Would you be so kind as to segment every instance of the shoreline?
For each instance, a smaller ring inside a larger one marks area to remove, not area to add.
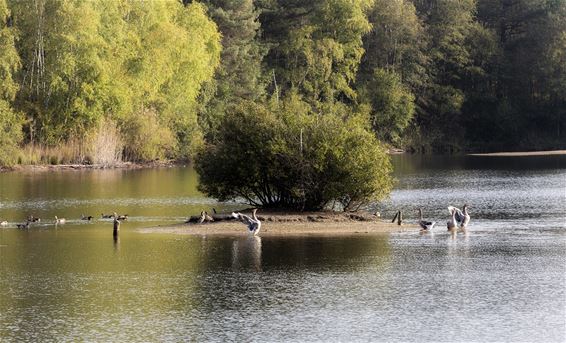
[[[114,169],[131,170],[153,168],[168,168],[180,166],[185,166],[190,164],[190,162],[169,160],[170,161],[135,162],[123,162],[116,164],[62,164],[52,165],[48,164],[26,165],[16,165],[9,167],[0,166],[0,172],[34,172],[57,171],[72,171],[95,170],[105,170]],[[547,150],[543,151],[532,151],[510,152],[474,153],[468,153],[467,156],[490,157],[515,157],[538,156],[557,156],[566,155],[566,150]],[[388,152],[389,155],[396,155],[407,154],[406,151],[399,149],[390,149]]]
[[[519,152],[505,152],[483,153],[473,153],[467,155],[471,156],[484,156],[503,157],[536,156],[541,156],[562,155],[566,155],[566,150],[549,150],[547,151],[537,151],[525,152],[527,151]]]
[[[56,171],[71,171],[94,170],[120,169],[129,170],[151,168],[167,168],[179,166],[186,166],[191,162],[170,160],[168,161],[136,162],[123,162],[116,164],[62,164],[52,165],[48,164],[26,165],[16,165],[9,167],[0,166],[0,172],[33,172]],[[482,153],[470,153],[465,155],[470,156],[478,156],[485,157],[489,156],[496,157],[542,156],[561,155],[566,155],[566,150],[547,150],[543,151],[502,152]],[[408,154],[405,150],[392,148],[388,150],[388,155],[395,155]]]
[[[174,161],[154,161],[152,162],[124,162],[116,164],[63,164],[51,165],[47,164],[27,165],[17,165],[10,167],[4,167],[0,166],[0,172],[35,172],[58,171],[72,171],[95,170],[109,170],[114,169],[131,170],[151,168],[169,168],[171,167],[188,165],[188,162]]]

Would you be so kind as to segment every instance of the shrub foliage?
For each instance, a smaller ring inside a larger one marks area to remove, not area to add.
[[[392,185],[390,160],[382,146],[367,126],[367,115],[360,113],[348,115],[345,106],[325,105],[320,110],[322,114],[313,113],[311,107],[292,95],[287,101],[271,104],[244,102],[228,111],[219,128],[217,143],[206,147],[198,154],[195,163],[200,179],[200,190],[220,200],[244,200],[255,206],[274,207],[304,210],[317,210],[338,205],[345,210],[354,210],[372,200],[379,200],[388,194]]]

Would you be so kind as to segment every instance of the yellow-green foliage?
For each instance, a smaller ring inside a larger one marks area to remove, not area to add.
[[[5,0],[0,0],[0,166],[5,165],[12,165],[17,162],[18,154],[18,146],[22,138],[22,120],[21,115],[13,110],[11,104],[18,89],[18,84],[13,80],[13,75],[19,67],[19,58],[15,46],[15,33],[7,24],[7,18],[11,15]]]
[[[68,0],[41,0],[19,1],[9,1],[15,17],[14,23],[21,36],[18,46],[23,68],[18,80],[22,86],[18,106],[28,117],[28,131],[38,133],[33,138],[46,145],[58,145],[78,137],[84,137],[98,128],[100,121],[106,118],[116,121],[117,125],[126,128],[122,132],[137,132],[148,139],[137,142],[128,152],[138,159],[154,159],[166,155],[183,157],[191,154],[195,139],[200,141],[196,112],[196,100],[202,84],[212,78],[220,56],[220,35],[215,25],[207,16],[203,6],[196,3],[185,6],[177,0],[147,1],[125,0],[76,1]],[[145,114],[148,108],[153,113],[149,125],[161,129],[148,131],[141,126],[140,113]],[[132,142],[132,137],[123,137],[123,142]],[[165,137],[159,136],[166,130]]]
[[[400,145],[401,141],[401,136],[413,117],[415,111],[414,96],[406,86],[404,86],[398,74],[393,71],[380,68],[376,68],[373,73],[373,77],[360,87],[360,99],[370,104],[373,110],[371,116],[372,128],[380,139],[392,143]]]
[[[367,114],[351,114],[347,106],[332,104],[323,104],[319,114],[313,112],[310,106],[292,94],[288,99],[278,104],[244,103],[228,112],[219,130],[219,143],[208,147],[197,156],[196,167],[199,173],[201,190],[212,196],[222,200],[242,198],[255,205],[271,206],[310,210],[325,208],[338,201],[345,210],[354,209],[371,201],[381,199],[388,194],[392,186],[390,161],[384,149],[367,126]]]
[[[297,88],[307,101],[333,101],[341,97],[352,100],[356,98],[355,91],[351,86],[356,77],[357,68],[364,52],[362,38],[371,28],[365,13],[372,1],[364,0],[315,0],[303,2],[279,1],[277,10],[264,15],[276,29],[266,30],[266,37],[274,42],[266,62],[275,72],[275,76],[283,93]],[[289,13],[301,13],[301,15],[289,15]]]
[[[127,160],[140,161],[149,161],[163,159],[167,157],[173,157],[171,152],[175,151],[176,140],[171,130],[166,125],[161,125],[156,112],[151,110],[146,110],[133,116],[129,116],[127,121],[122,126],[122,136],[125,141],[125,156]]]
[[[18,155],[18,148],[22,138],[22,133],[21,129],[22,125],[21,115],[14,112],[6,101],[0,99],[0,166],[10,166],[17,163]]]

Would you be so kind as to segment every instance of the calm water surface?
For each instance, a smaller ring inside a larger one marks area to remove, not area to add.
[[[0,220],[8,219],[10,226],[0,229],[0,341],[346,341],[507,341],[566,342],[566,159],[562,157],[498,158],[395,156],[397,186],[390,199],[373,207],[389,218],[401,208],[407,221],[415,220],[417,207],[422,207],[426,218],[440,222],[434,234],[421,235],[417,232],[402,232],[375,236],[266,238],[230,237],[196,237],[161,233],[151,234],[139,233],[136,228],[181,221],[203,209],[233,210],[242,206],[234,203],[219,204],[196,191],[197,177],[191,168],[126,171],[115,170],[47,173],[0,173]],[[468,202],[472,216],[469,233],[453,236],[445,232],[449,204],[460,206]],[[131,215],[122,225],[119,241],[112,240],[110,221],[98,220],[88,224],[79,220],[81,214],[96,216],[114,211]],[[30,213],[43,220],[26,231],[14,228]],[[52,225],[53,215],[67,218],[66,225]]]

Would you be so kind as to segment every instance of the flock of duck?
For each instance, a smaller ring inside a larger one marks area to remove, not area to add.
[[[257,209],[253,209],[251,217],[250,216],[239,213],[232,212],[229,217],[237,220],[245,224],[248,228],[250,234],[257,235],[261,228],[261,222],[256,215]],[[111,214],[106,214],[102,213],[100,219],[114,219],[115,232],[117,229],[117,225],[120,221],[128,220],[128,214],[123,215],[119,215],[115,213]],[[37,223],[42,222],[40,218],[30,215],[24,223],[16,224],[18,229],[28,229],[31,223]],[[203,211],[198,222],[199,223],[215,221],[208,213]],[[66,219],[54,216],[55,219],[53,224],[57,225],[66,223]],[[81,220],[90,222],[95,217],[88,215],[90,216],[81,215]],[[9,222],[5,221],[1,221],[0,226],[7,226]],[[212,210],[216,213],[216,210]]]
[[[452,206],[448,206],[448,210],[450,214],[450,218],[447,223],[447,227],[448,231],[460,229],[466,229],[470,221],[470,215],[468,211],[468,206],[466,203],[463,207],[463,210]],[[436,222],[423,220],[422,209],[419,209],[419,219],[418,223],[422,231],[430,231],[435,227]]]
[[[18,229],[28,229],[31,223],[41,223],[41,218],[30,215],[24,223],[15,224]],[[117,215],[116,213],[112,214],[106,214],[102,213],[101,216],[102,219],[114,219],[120,221],[127,220],[129,214],[121,215]],[[66,218],[59,218],[58,216],[54,216],[55,221],[51,222],[56,225],[63,224],[67,222]],[[91,222],[95,217],[88,215],[90,216],[81,215],[80,220]],[[7,226],[9,223],[6,221],[1,221],[0,226]]]

